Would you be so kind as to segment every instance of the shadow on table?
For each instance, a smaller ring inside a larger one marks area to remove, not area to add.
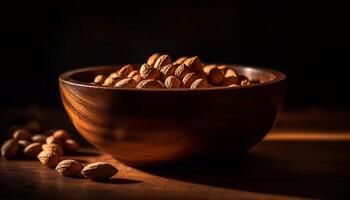
[[[253,192],[313,198],[343,198],[350,195],[350,186],[347,181],[350,180],[350,142],[275,142],[263,142],[255,147],[247,154],[230,162],[225,161],[224,165],[219,162],[214,162],[200,163],[188,165],[178,165],[164,169],[148,168],[143,170],[151,173],[170,178],[189,182]]]

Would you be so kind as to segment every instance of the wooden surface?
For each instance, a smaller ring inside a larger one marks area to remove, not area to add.
[[[350,199],[350,132],[342,121],[338,120],[338,127],[342,127],[341,131],[337,129],[332,114],[324,115],[332,122],[328,125],[320,123],[315,126],[288,126],[298,121],[306,123],[305,116],[310,117],[314,115],[306,112],[292,114],[287,117],[282,116],[279,124],[264,140],[239,159],[224,166],[214,163],[198,166],[175,166],[170,169],[136,169],[124,166],[109,156],[90,148],[83,149],[79,155],[69,156],[84,162],[100,161],[104,160],[112,163],[121,171],[108,182],[93,182],[85,179],[62,177],[53,170],[46,168],[36,161],[7,160],[1,157],[0,168],[0,189],[1,199],[122,199],[273,199],[306,199],[310,198],[325,199]],[[322,132],[322,126],[327,127]],[[325,118],[320,118],[321,122]]]

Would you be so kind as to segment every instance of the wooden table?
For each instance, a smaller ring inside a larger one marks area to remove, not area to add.
[[[209,163],[205,166],[190,167],[186,166],[178,166],[168,170],[152,169],[135,169],[123,165],[109,156],[91,148],[85,148],[77,155],[67,157],[77,159],[83,162],[102,161],[109,161],[121,171],[107,182],[95,182],[84,179],[59,176],[56,172],[43,166],[37,161],[7,160],[1,157],[0,168],[0,192],[2,199],[126,199],[278,199],[297,199],[310,198],[333,199],[350,199],[350,131],[345,120],[335,120],[340,113],[327,114],[327,118],[333,123],[326,123],[322,121],[326,117],[316,117],[315,112],[310,113],[304,112],[290,112],[281,116],[280,122],[272,132],[266,137],[264,141],[254,147],[245,155],[233,162],[225,166],[214,163]],[[319,121],[321,128],[317,126],[315,119]]]

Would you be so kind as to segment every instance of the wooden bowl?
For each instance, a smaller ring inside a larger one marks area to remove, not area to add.
[[[283,73],[263,68],[233,65],[227,65],[251,79],[259,79],[261,84],[235,88],[208,88],[192,90],[188,89],[134,89],[106,87],[89,84],[97,74],[107,74],[116,70],[117,66],[110,66],[83,68],[63,73],[59,78],[59,86],[63,104],[72,122],[81,135],[99,149],[111,155],[123,163],[133,166],[152,166],[181,161],[198,160],[207,160],[217,158],[231,159],[236,155],[244,152],[263,139],[272,127],[282,107],[284,99],[286,77]]]

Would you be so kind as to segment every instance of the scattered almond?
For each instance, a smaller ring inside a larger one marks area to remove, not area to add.
[[[10,159],[16,156],[18,152],[19,148],[19,145],[16,139],[11,139],[7,141],[6,141],[1,148],[1,155],[7,158],[8,159]]]
[[[62,161],[58,163],[55,169],[58,173],[64,176],[74,176],[79,174],[83,168],[83,165],[79,162],[75,160],[62,160]]]
[[[13,134],[13,138],[17,140],[30,140],[31,134],[30,132],[24,129],[20,129],[16,130]]]
[[[108,163],[104,162],[95,162],[97,163],[92,163],[87,165],[83,168],[81,172],[83,176],[92,180],[100,180],[107,179],[111,177],[117,173],[118,171],[115,167]]]
[[[50,168],[54,168],[59,163],[61,159],[59,155],[52,151],[43,151],[39,153],[37,157],[42,164]]]
[[[58,139],[64,140],[72,138],[71,137],[71,136],[66,130],[60,129],[58,130],[57,130],[53,133],[53,137],[57,138]]]
[[[47,151],[52,151],[56,153],[60,156],[63,156],[64,153],[62,147],[56,144],[43,144],[42,146],[42,150]]]
[[[38,154],[42,151],[42,144],[38,142],[36,142],[31,144],[26,147],[25,148],[23,152],[26,157],[31,159],[36,158]]]
[[[46,141],[46,136],[44,135],[36,134],[32,136],[31,139],[32,142],[36,142],[45,143]]]
[[[75,152],[79,149],[79,147],[78,143],[71,139],[68,139],[64,141],[62,147],[63,145],[64,152],[70,153],[74,153]]]
[[[53,144],[62,145],[62,140],[63,139],[52,136],[50,136],[46,138],[46,143],[49,144]]]

